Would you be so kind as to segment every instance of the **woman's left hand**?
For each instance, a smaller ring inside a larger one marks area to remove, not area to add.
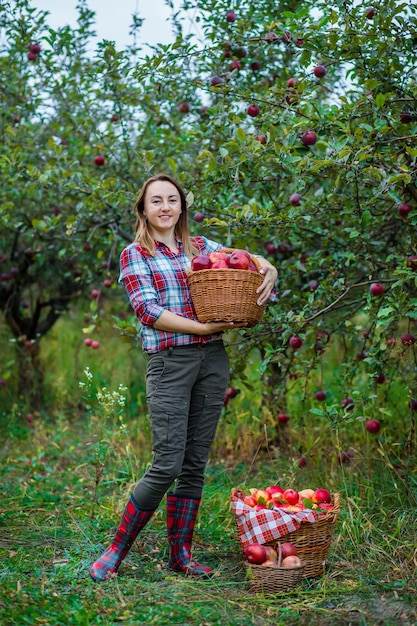
[[[263,282],[257,290],[258,298],[257,303],[260,307],[267,301],[271,293],[272,289],[276,286],[276,282],[278,274],[277,269],[268,261],[262,257],[257,258],[261,266],[260,273],[264,275],[265,277]]]

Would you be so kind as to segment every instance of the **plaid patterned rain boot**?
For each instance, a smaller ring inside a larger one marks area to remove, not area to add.
[[[138,508],[137,504],[132,495],[125,509],[118,529],[112,543],[96,562],[91,565],[89,572],[92,578],[96,581],[104,581],[109,577],[106,575],[115,573],[128,552],[140,531],[152,517],[154,510],[142,510]]]
[[[171,493],[167,493],[167,531],[170,550],[169,567],[170,569],[183,572],[187,575],[196,576],[209,576],[213,574],[213,570],[207,566],[201,565],[194,561],[191,557],[191,547],[194,527],[198,510],[200,503],[200,499],[176,496]]]

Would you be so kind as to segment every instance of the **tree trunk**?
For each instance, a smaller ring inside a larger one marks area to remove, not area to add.
[[[24,345],[17,345],[18,382],[18,397],[19,401],[23,401],[31,410],[38,410],[42,408],[44,397],[43,383],[44,379],[40,361],[40,346],[38,341],[36,343]]]

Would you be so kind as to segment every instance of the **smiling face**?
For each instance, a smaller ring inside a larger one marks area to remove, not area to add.
[[[149,184],[146,190],[143,213],[146,217],[148,222],[148,226],[154,236],[161,235],[164,239],[169,235],[174,233],[176,225],[180,217],[182,211],[180,194],[175,186],[168,181],[158,180]]]

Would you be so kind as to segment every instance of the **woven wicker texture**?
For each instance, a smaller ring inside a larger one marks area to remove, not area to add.
[[[279,541],[280,543],[287,542],[292,543],[297,549],[297,554],[304,564],[303,578],[309,578],[322,575],[325,569],[325,565],[332,539],[334,527],[340,511],[340,494],[335,493],[333,497],[333,507],[315,523],[302,523],[299,529],[282,537]],[[275,546],[276,542],[271,542],[269,545]]]
[[[256,593],[271,594],[290,590],[299,584],[302,580],[304,569],[304,562],[301,567],[291,568],[281,567],[281,559],[282,561],[280,546],[277,541],[273,547],[277,549],[278,555],[278,566],[270,566],[256,565],[245,562],[245,566],[247,570],[247,576],[249,580],[251,590]]]
[[[192,299],[198,320],[203,323],[210,322],[234,322],[236,326],[249,327],[256,325],[261,319],[265,306],[258,306],[256,290],[262,283],[264,279],[262,275],[254,271],[226,268],[224,269],[209,269],[193,271],[188,274],[188,282]],[[251,259],[259,271],[260,265],[257,259],[251,255]],[[235,249],[224,249],[219,251],[232,254]]]

